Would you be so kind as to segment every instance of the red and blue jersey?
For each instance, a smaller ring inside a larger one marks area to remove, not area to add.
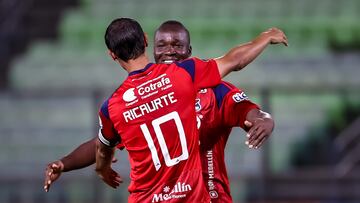
[[[211,199],[212,203],[227,203],[232,202],[230,191],[229,181],[226,169],[224,157],[224,152],[227,141],[233,127],[239,127],[244,128],[244,122],[249,111],[253,109],[260,109],[257,105],[251,102],[243,91],[238,89],[230,83],[222,82],[221,84],[213,88],[202,89],[197,95],[195,107],[200,127],[200,153],[202,164],[204,181]]]
[[[109,146],[123,145],[129,154],[131,170],[130,174],[131,182],[128,188],[130,193],[129,202],[209,202],[210,200],[203,182],[201,164],[199,153],[199,138],[196,126],[196,114],[194,108],[194,103],[197,91],[202,88],[214,86],[220,83],[220,77],[215,60],[203,61],[196,58],[191,58],[180,63],[168,64],[149,64],[143,69],[129,73],[128,77],[123,83],[102,106],[99,113],[101,125],[99,136],[100,141]]]

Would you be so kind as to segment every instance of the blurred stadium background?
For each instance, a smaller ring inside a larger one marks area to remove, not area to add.
[[[117,152],[119,162],[114,166],[127,181],[117,190],[109,189],[94,173],[93,167],[63,174],[61,179],[54,184],[48,194],[43,191],[43,178],[46,164],[67,154],[80,144],[97,135],[97,111],[101,103],[127,75],[108,57],[103,38],[105,29],[112,19],[125,16],[137,19],[151,38],[158,25],[167,19],[175,19],[184,23],[190,30],[194,55],[203,58],[217,57],[233,46],[250,40],[263,31],[273,26],[283,29],[288,36],[290,47],[271,46],[254,62],[244,70],[225,78],[247,92],[250,97],[273,115],[277,124],[272,137],[261,150],[250,150],[244,145],[245,133],[239,129],[234,129],[226,150],[226,157],[234,202],[257,203],[283,203],[287,202],[308,203],[360,203],[360,197],[360,22],[360,0],[334,0],[184,0],[180,1],[146,0],[69,0],[57,1],[35,0],[0,0],[0,7],[0,88],[0,203],[45,203],[49,202],[70,203],[126,202],[129,167],[126,152]],[[153,56],[150,48],[148,56]]]

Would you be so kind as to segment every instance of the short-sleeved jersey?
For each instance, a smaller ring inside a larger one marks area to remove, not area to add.
[[[244,123],[247,113],[252,109],[259,109],[258,106],[250,101],[243,91],[238,89],[229,83],[223,82],[221,84],[213,88],[202,89],[197,95],[195,107],[199,121],[200,129],[200,154],[202,163],[204,180],[209,194],[211,198],[212,203],[227,203],[232,202],[230,191],[229,181],[226,169],[224,157],[224,152],[226,144],[232,128],[235,127],[239,127],[244,128]]]
[[[149,64],[143,69],[130,73],[128,77],[109,99],[104,102],[99,113],[102,126],[99,135],[100,141],[109,146],[124,146],[128,150],[131,169],[130,176],[131,182],[128,188],[130,194],[128,202],[209,202],[210,200],[203,182],[199,152],[199,142],[198,131],[196,127],[196,114],[194,108],[196,93],[201,88],[214,86],[220,83],[220,77],[215,60],[203,61],[196,58],[192,58],[179,63],[169,64]]]

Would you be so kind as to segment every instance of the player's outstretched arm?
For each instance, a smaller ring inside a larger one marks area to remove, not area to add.
[[[95,147],[96,139],[98,138],[95,138],[91,140],[82,144],[78,147],[72,152],[68,155],[64,157],[59,160],[52,162],[48,164],[45,170],[45,176],[44,189],[47,193],[48,192],[52,183],[56,181],[60,176],[62,172],[64,172],[78,169],[83,168],[95,163]]]
[[[113,188],[116,188],[123,182],[119,174],[112,169],[111,166],[112,161],[114,153],[114,148],[105,145],[97,139],[96,142],[96,166],[95,170],[101,179],[107,184]]]
[[[277,44],[281,43],[288,47],[288,41],[286,36],[283,31],[277,28],[270,28],[270,29],[262,33],[257,37],[253,40],[247,43],[237,46],[233,48],[223,56],[215,59],[217,63],[221,77],[225,77],[228,74],[233,71],[238,71],[242,69],[247,65],[253,61],[256,57],[260,55],[269,44]]]
[[[249,111],[246,117],[245,126],[249,129],[247,133],[247,137],[248,139],[245,143],[251,148],[256,148],[260,147],[263,143],[271,134],[273,130],[274,126],[274,121],[269,113],[256,109],[254,109]]]

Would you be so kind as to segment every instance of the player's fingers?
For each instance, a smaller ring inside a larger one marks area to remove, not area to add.
[[[284,38],[283,43],[285,46],[288,46],[288,42],[286,38]]]
[[[288,39],[286,35],[284,33],[283,37],[284,43],[287,47],[288,45]]]
[[[258,132],[260,133],[257,139],[255,140],[254,141],[252,144],[255,148],[258,148],[259,147],[259,143],[266,137],[266,132],[263,130]]]
[[[53,182],[59,178],[60,174],[61,173],[53,173],[50,175],[50,179],[52,183]]]
[[[45,176],[47,176],[50,171],[52,171],[51,165],[47,165],[46,169],[45,170]]]
[[[260,124],[259,123],[255,123],[255,125],[250,129],[248,135],[249,133],[248,142],[249,140],[249,144],[253,144],[253,141],[258,138],[259,133],[257,132],[259,127],[260,127]]]
[[[111,178],[114,182],[119,184],[123,182],[121,178],[119,177],[121,176],[114,176]]]
[[[108,183],[106,184],[115,189],[116,189],[116,184],[115,183],[111,181],[107,181],[106,183]]]
[[[109,180],[111,181],[108,183],[111,187],[116,188],[120,185],[120,183],[113,180]]]
[[[246,142],[246,144],[247,144],[249,148],[253,148],[255,147],[254,145],[254,141],[258,136],[259,132],[258,134],[257,127],[256,130],[252,132],[252,133]]]
[[[260,141],[257,145],[258,146],[255,146],[256,149],[262,146],[265,141],[267,140],[268,136],[265,135]]]
[[[123,181],[121,177],[120,176],[116,176],[115,179],[117,182],[122,183],[123,183]]]
[[[108,185],[109,185],[114,188],[116,189],[120,184],[120,182],[116,181],[117,180],[113,178],[109,178],[111,179],[107,181]]]
[[[254,147],[257,145],[258,141],[262,138],[261,136],[263,135],[264,129],[260,127],[258,128],[257,129],[257,130],[254,135],[253,135],[251,140],[249,140],[249,145],[252,145]]]
[[[47,179],[48,180],[45,180],[44,188],[45,192],[48,192],[51,184],[52,183],[51,180]]]
[[[263,131],[263,129],[259,126],[257,126],[256,131],[251,136],[249,139],[249,146],[250,148],[255,147],[255,143],[256,144],[258,139],[260,139],[261,134]]]
[[[48,192],[49,186],[51,183],[50,179],[52,172],[52,170],[48,165],[45,171],[45,176],[44,185],[44,189],[47,193]]]
[[[60,165],[56,164],[57,163],[52,163],[51,166],[52,169],[55,170],[60,170]]]
[[[103,176],[102,174],[100,175],[99,175],[102,180],[109,186],[113,188],[115,188],[115,184],[113,180],[113,176],[112,178],[111,174],[108,176]]]
[[[119,174],[117,172],[113,171],[111,173],[112,179],[119,183],[122,183],[123,181]]]
[[[256,121],[252,126],[247,133],[247,135],[246,135],[249,141],[252,139],[253,135],[256,131],[256,129],[258,126],[256,123]]]
[[[246,127],[252,127],[252,123],[250,121],[246,120],[245,119],[244,124]]]

